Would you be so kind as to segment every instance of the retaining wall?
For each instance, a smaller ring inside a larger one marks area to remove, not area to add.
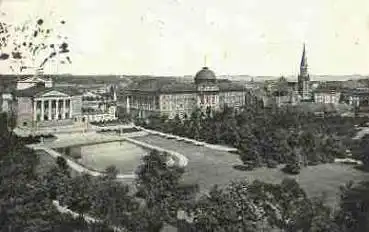
[[[144,128],[139,126],[135,126],[135,128],[142,130],[154,135],[158,135],[162,137],[168,138],[175,139],[179,141],[183,141],[191,143],[198,146],[203,146],[211,149],[220,151],[233,152],[237,151],[237,148],[229,147],[221,145],[210,144],[205,142],[203,142],[188,138],[170,134],[165,133],[157,131]]]

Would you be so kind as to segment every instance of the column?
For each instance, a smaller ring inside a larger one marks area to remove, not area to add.
[[[129,114],[130,112],[130,98],[128,95],[126,98],[126,113]]]
[[[44,121],[44,100],[41,100],[41,121]]]
[[[52,120],[51,116],[52,116],[51,112],[52,114],[52,107],[51,109],[52,105],[52,101],[50,100],[48,100],[48,108],[49,106],[48,111],[48,119],[49,121]]]
[[[36,122],[37,120],[37,102],[39,102],[35,99],[34,98],[33,105],[33,121]]]
[[[66,99],[63,99],[62,115],[62,119],[65,119],[66,107]]]
[[[59,120],[59,99],[56,99],[56,105],[55,103],[56,108],[55,112],[56,116],[55,114],[55,120]]]
[[[69,118],[72,118],[72,101],[70,98],[69,105],[70,108],[69,109]]]

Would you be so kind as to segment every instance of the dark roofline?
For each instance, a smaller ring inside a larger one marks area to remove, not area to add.
[[[15,90],[15,95],[19,97],[37,97],[41,94],[48,93],[46,92],[52,91],[56,91],[61,92],[67,94],[71,96],[82,96],[82,93],[80,93],[75,89],[69,87],[67,88],[53,87],[47,88],[43,86],[35,86],[33,87],[21,90]]]

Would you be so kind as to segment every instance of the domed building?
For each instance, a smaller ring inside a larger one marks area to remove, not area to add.
[[[197,72],[194,79],[195,83],[196,84],[207,83],[211,83],[215,84],[216,82],[216,77],[214,72],[207,67],[203,67],[200,71]]]
[[[182,118],[186,115],[189,116],[197,108],[205,111],[210,108],[212,111],[221,110],[226,106],[238,109],[245,104],[245,98],[246,94],[244,86],[227,80],[221,80],[217,79],[215,73],[207,67],[204,67],[196,73],[192,82],[181,80],[177,78],[159,77],[143,78],[131,84],[123,93],[125,111],[135,117],[142,118],[146,118],[154,114],[166,116],[172,118],[178,115]]]

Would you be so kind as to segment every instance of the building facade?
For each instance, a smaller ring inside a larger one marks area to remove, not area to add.
[[[244,86],[234,83],[228,80],[217,80],[213,71],[206,67],[197,72],[193,82],[180,81],[177,79],[165,78],[147,79],[141,80],[130,85],[124,93],[123,104],[126,112],[134,117],[145,118],[153,114],[166,116],[172,118],[178,115],[181,117],[188,116],[192,113],[194,109],[198,108],[204,111],[207,109],[214,111],[223,109],[226,106],[238,109],[245,105],[245,101],[246,91]]]
[[[85,91],[82,96],[82,109],[83,115],[82,120],[86,122],[96,122],[116,120],[117,118],[116,114],[117,108],[117,101],[116,92],[114,88],[110,88],[104,92],[98,91],[100,92],[90,91]]]
[[[15,110],[14,112],[16,116],[17,126],[20,127],[36,128],[43,127],[58,126],[72,124],[80,119],[82,115],[81,107],[82,105],[82,95],[76,90],[69,88],[46,87],[41,78],[38,79],[40,80],[31,87],[18,89],[14,93],[14,102]]]
[[[342,98],[341,96],[342,102],[343,102],[356,108],[357,110],[362,111],[369,112],[369,89],[367,88],[359,88],[355,89],[351,89],[343,90],[342,93]]]
[[[323,88],[318,88],[314,91],[313,96],[314,94],[314,101],[315,103],[334,104],[336,105],[340,103],[341,96],[341,92],[339,89]]]

